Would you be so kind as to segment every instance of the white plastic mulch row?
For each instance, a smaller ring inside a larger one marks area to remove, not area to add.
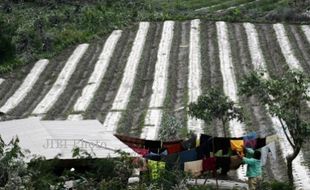
[[[277,37],[278,42],[280,46],[282,53],[284,56],[287,63],[291,69],[296,69],[302,71],[303,71],[303,69],[299,61],[295,55],[294,56],[294,52],[289,41],[289,39],[286,32],[284,27],[283,24],[274,24],[273,27]],[[307,94],[310,96],[310,91],[309,89]],[[308,106],[309,108],[310,106],[310,102],[307,102]]]
[[[68,83],[80,60],[81,59],[88,48],[89,44],[81,44],[75,49],[73,53],[69,58],[66,63],[52,87],[42,100],[33,111],[33,114],[43,114],[45,113],[52,107],[59,97],[64,91]]]
[[[308,42],[310,43],[310,26],[308,25],[305,25],[301,26],[301,27],[306,37]]]
[[[281,49],[282,53],[285,58],[286,61],[290,68],[294,69],[303,70],[301,66],[299,61],[294,54],[293,50],[290,43],[284,27],[283,24],[274,24],[273,27],[276,34],[277,39]]]
[[[219,54],[221,71],[223,79],[223,87],[225,95],[227,96],[233,101],[237,103],[239,102],[237,94],[237,86],[232,59],[230,42],[229,41],[227,26],[225,22],[216,22],[217,34],[219,49]],[[232,135],[232,136],[239,137],[243,136],[244,134],[244,129],[243,131],[244,126],[239,122],[237,120],[233,120],[229,123]],[[245,180],[245,167],[242,167],[236,171],[239,179]]]
[[[39,78],[41,74],[44,70],[49,62],[47,59],[43,59],[36,62],[36,63],[30,72],[26,77],[23,82],[20,86],[15,92],[6,102],[0,109],[0,112],[6,113],[8,112],[17,106],[26,96],[31,90]]]
[[[174,31],[174,21],[164,21],[163,29],[158,51],[157,56],[157,60],[155,66],[154,81],[153,81],[151,98],[145,120],[144,124],[145,126],[143,129],[141,136],[142,138],[153,139],[157,137],[161,121],[162,115],[162,108],[166,95],[168,80],[168,71],[170,60],[169,61]]]
[[[266,68],[266,63],[260,46],[259,43],[258,35],[254,25],[249,23],[244,23],[244,26],[247,36],[250,52],[252,63],[255,69],[263,69],[266,71],[268,71],[264,69]],[[298,189],[310,189],[310,176],[309,171],[310,170],[300,164],[304,161],[302,151],[294,161],[293,164],[293,172],[295,180],[295,184]],[[273,128],[277,133],[280,137],[280,143],[281,152],[284,158],[289,154],[292,152],[291,146],[289,144],[282,129],[281,125],[277,118],[273,117],[269,115],[271,119],[273,124]],[[269,74],[267,73],[266,77],[269,77]]]
[[[121,116],[121,112],[119,111],[123,111],[126,109],[132,90],[134,83],[137,70],[141,57],[149,28],[150,23],[146,22],[141,22],[132,47],[130,54],[128,58],[121,83],[116,96],[113,102],[112,109],[107,115],[103,125],[107,130],[111,131],[115,131],[117,127],[118,122]]]
[[[85,112],[88,107],[95,93],[99,87],[108,67],[117,43],[121,36],[122,32],[121,30],[116,30],[112,32],[112,33],[106,41],[101,53],[96,63],[93,71],[90,77],[86,86],[84,87],[81,95],[77,100],[73,108],[73,112]],[[69,119],[76,118],[74,119],[82,118],[79,116],[71,116],[70,114]]]
[[[196,102],[198,98],[201,93],[201,56],[200,35],[200,20],[196,19],[191,21],[190,39],[189,54],[189,63],[188,70],[189,68],[188,83],[188,96],[189,102],[187,103]],[[193,118],[194,117],[188,117],[187,126],[188,129],[195,132],[197,134],[203,133],[203,128],[202,130],[203,123],[201,120]]]
[[[0,85],[6,80],[1,78],[0,78]]]

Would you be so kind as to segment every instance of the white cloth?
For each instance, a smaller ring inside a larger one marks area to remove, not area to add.
[[[267,158],[269,154],[270,151],[271,153],[271,155],[274,161],[275,160],[277,159],[276,152],[276,146],[275,142],[272,142],[272,143],[265,145],[267,146],[262,147],[261,152],[261,165],[264,166],[266,164]]]

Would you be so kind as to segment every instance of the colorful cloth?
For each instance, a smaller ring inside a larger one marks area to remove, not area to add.
[[[131,137],[117,134],[113,135],[115,136],[120,140],[130,147],[133,148],[133,147],[140,148],[144,148],[145,144],[145,140],[143,139],[132,137]]]
[[[230,140],[231,149],[234,151],[235,151],[241,154],[242,155],[244,155],[243,148],[244,150],[244,141],[242,140]]]
[[[163,144],[163,148],[164,146],[167,150],[169,155],[170,154],[177,153],[182,151],[183,150],[182,147],[181,143],[177,143],[173,144]]]
[[[137,148],[133,147],[132,149],[137,153],[143,156],[143,157],[147,155],[149,152],[149,150],[144,148]]]
[[[203,171],[215,171],[216,169],[216,157],[211,157],[203,159]]]
[[[256,132],[251,132],[247,134],[243,137],[243,140],[252,140],[257,138],[257,136]]]
[[[197,158],[197,154],[196,149],[193,149],[189,150],[183,151],[179,153],[180,159],[180,163],[183,163],[191,161],[195,161]]]
[[[247,148],[255,148],[257,143],[256,139],[252,139],[250,140],[244,140],[244,146]]]
[[[148,161],[148,165],[150,169],[151,175],[151,177],[154,181],[154,179],[158,179],[160,176],[161,170],[162,172],[165,168],[165,162],[160,162],[149,160]]]
[[[200,175],[203,170],[203,161],[201,160],[197,160],[195,161],[185,162],[184,165],[184,171],[190,173],[194,176],[196,176],[196,177]]]

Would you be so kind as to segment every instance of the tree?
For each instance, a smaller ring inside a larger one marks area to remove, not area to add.
[[[203,95],[199,96],[197,102],[193,102],[189,104],[189,115],[199,119],[202,119],[205,123],[209,124],[214,120],[219,120],[222,124],[224,135],[224,137],[227,137],[227,127],[228,121],[235,119],[239,121],[243,121],[244,117],[242,112],[242,108],[237,106],[237,105],[226,96],[224,94],[222,91],[212,88],[211,88],[209,92],[205,95]]]
[[[304,106],[305,102],[310,101],[309,93],[310,81],[310,77],[305,75],[300,71],[290,70],[285,72],[282,77],[276,77],[273,79],[264,78],[262,73],[253,72],[244,78],[240,85],[239,92],[240,94],[248,96],[256,96],[261,104],[265,106],[270,114],[278,118],[281,124],[282,129],[284,132],[288,141],[293,149],[293,153],[286,156],[288,176],[291,184],[293,184],[292,163],[299,153],[305,140],[309,135],[310,122],[303,116],[305,111]],[[289,133],[285,130],[288,129]]]

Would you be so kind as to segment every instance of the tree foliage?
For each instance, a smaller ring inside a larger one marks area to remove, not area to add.
[[[302,146],[310,134],[310,125],[309,118],[304,116],[305,110],[305,104],[310,101],[309,91],[310,83],[310,76],[307,75],[300,71],[294,70],[289,70],[281,77],[270,79],[264,78],[262,73],[253,72],[244,78],[240,85],[239,93],[243,95],[250,96],[255,95],[263,106],[265,106],[270,114],[278,118],[281,124],[286,137],[293,149],[293,153],[287,156],[288,174],[291,183],[293,183],[292,168],[292,162],[299,153]]]
[[[189,115],[199,119],[202,119],[205,123],[209,124],[214,120],[219,120],[222,124],[225,138],[227,135],[226,124],[227,126],[228,121],[235,119],[239,121],[243,121],[244,120],[244,116],[242,110],[242,108],[238,106],[226,96],[224,94],[222,91],[213,88],[212,87],[207,94],[199,96],[197,102],[193,102],[189,104]]]

